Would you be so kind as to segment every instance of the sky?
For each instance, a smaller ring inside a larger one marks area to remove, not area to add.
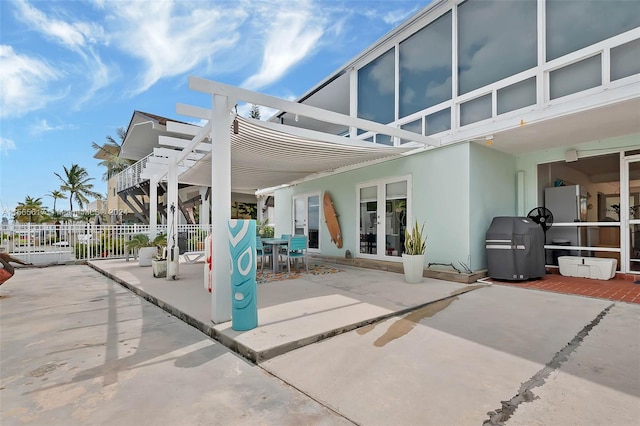
[[[116,137],[116,128],[128,126],[134,109],[188,122],[194,120],[176,114],[176,103],[210,107],[211,97],[188,89],[188,77],[192,75],[292,100],[300,96],[413,14],[427,5],[430,1],[301,0],[293,2],[244,0],[228,1],[143,1],[105,0],[74,1],[66,0],[1,0],[0,10],[0,214],[11,218],[11,210],[27,196],[41,197],[44,206],[53,207],[53,199],[45,194],[59,189],[61,183],[53,173],[64,175],[63,165],[69,168],[74,163],[87,169],[96,191],[106,195],[106,183],[101,179],[105,169],[99,167],[90,143],[104,144],[108,135]],[[249,114],[247,106],[238,108],[241,115]],[[262,109],[262,119],[268,118],[270,111]]]

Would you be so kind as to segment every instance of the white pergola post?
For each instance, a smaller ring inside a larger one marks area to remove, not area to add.
[[[157,190],[159,181],[156,177],[152,177],[149,181],[150,186],[149,205],[149,213],[150,235],[150,239],[153,240],[157,235],[157,211],[158,201]]]
[[[167,273],[166,280],[178,279],[179,252],[178,241],[178,233],[177,229],[178,223],[178,215],[180,211],[178,208],[178,175],[177,160],[175,156],[168,157],[169,162],[168,166],[167,183],[167,206],[168,210],[167,239],[168,254],[167,265]]]
[[[206,201],[206,196],[208,189],[207,187],[201,187],[199,191],[201,200],[200,210],[199,217],[199,225],[209,225],[210,205],[210,199]]]
[[[231,291],[230,256],[228,242],[228,224],[231,214],[231,148],[230,127],[232,122],[230,113],[229,98],[226,96],[213,94],[213,108],[211,117],[212,129],[211,200],[215,200],[216,208],[212,215],[212,226],[213,248],[212,264],[213,282],[211,308],[211,318],[214,323],[230,321],[232,308]]]

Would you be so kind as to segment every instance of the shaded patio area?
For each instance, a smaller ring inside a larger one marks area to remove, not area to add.
[[[301,274],[298,278],[267,282],[258,286],[258,328],[240,333],[231,329],[231,321],[215,325],[211,320],[211,296],[203,286],[203,263],[180,263],[180,280],[172,281],[153,277],[151,268],[138,266],[137,262],[122,260],[98,260],[89,262],[90,266],[113,279],[143,297],[255,362],[264,361],[292,350],[347,331],[397,315],[401,315],[427,304],[482,287],[426,278],[422,284],[406,284],[402,274],[331,264],[325,266],[339,269],[339,272],[324,274]]]

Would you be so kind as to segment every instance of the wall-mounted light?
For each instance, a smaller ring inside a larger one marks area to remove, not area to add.
[[[493,144],[493,140],[494,136],[493,135],[489,135],[485,137],[485,143],[487,146],[491,146]]]
[[[298,114],[296,114],[295,117],[295,122],[298,122],[299,120]]]
[[[568,162],[574,162],[578,160],[578,157],[577,152],[575,149],[571,149],[565,152],[565,161]]]

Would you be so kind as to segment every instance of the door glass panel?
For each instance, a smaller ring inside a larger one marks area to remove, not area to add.
[[[315,195],[308,198],[308,229],[309,249],[319,249],[319,210],[320,212],[319,202],[320,198],[319,195]]]
[[[629,179],[629,240],[629,271],[640,271],[640,161],[628,163],[629,167],[628,173]]]
[[[407,187],[407,181],[403,181],[386,184],[385,191],[385,256],[401,256],[404,248],[404,232],[406,225]]]
[[[305,214],[304,197],[296,197],[294,200],[294,234],[299,235],[304,235],[305,221]]]
[[[360,253],[371,254],[377,254],[377,248],[377,187],[375,186],[362,188],[360,190]]]

